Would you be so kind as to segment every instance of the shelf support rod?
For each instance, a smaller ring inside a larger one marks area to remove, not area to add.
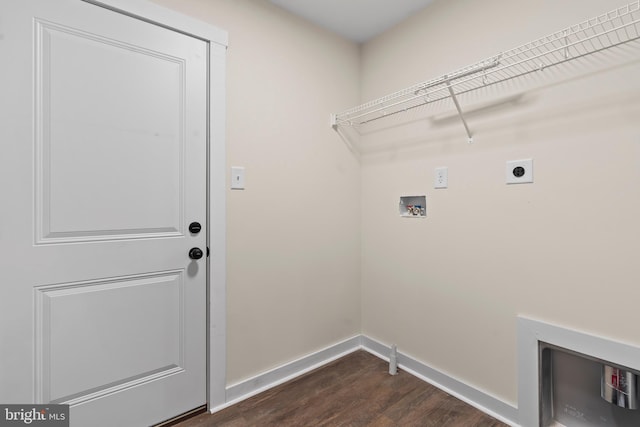
[[[461,108],[455,93],[452,87],[449,79],[445,75],[446,80],[445,83],[454,103],[459,116],[463,124],[467,134],[468,138],[468,142],[469,144],[473,143],[473,138],[471,132],[465,119]]]

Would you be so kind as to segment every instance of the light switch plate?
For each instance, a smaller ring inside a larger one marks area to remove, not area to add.
[[[245,167],[231,167],[231,189],[237,189],[241,190],[245,189]]]
[[[506,183],[509,184],[533,183],[533,159],[524,159],[520,160],[506,161],[506,171],[505,169]]]
[[[446,167],[439,167],[435,169],[434,186],[434,188],[439,189],[444,189],[448,187],[448,168]]]

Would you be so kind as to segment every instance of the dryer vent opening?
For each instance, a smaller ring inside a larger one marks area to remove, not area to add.
[[[539,351],[540,425],[544,427],[593,427],[608,426],[617,427],[640,426],[640,415],[638,395],[638,371],[587,355],[546,343],[539,342]]]

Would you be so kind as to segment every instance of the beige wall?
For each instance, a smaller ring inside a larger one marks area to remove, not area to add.
[[[265,1],[255,0],[155,0],[155,2],[213,24],[229,32],[227,102],[227,166],[244,166],[246,170],[246,191],[228,191],[228,323],[227,332],[228,354],[228,385],[240,381],[360,333],[360,258],[359,209],[360,175],[358,162],[328,125],[330,112],[359,103],[359,47],[310,25]]]
[[[263,0],[153,0],[229,31],[228,70],[228,165],[247,167],[247,190],[228,193],[228,379],[229,385],[361,332],[384,343],[396,343],[400,351],[515,406],[516,402],[516,315],[523,314],[638,345],[638,302],[632,297],[638,294],[640,234],[635,220],[640,216],[640,128],[639,64],[575,79],[560,72],[543,88],[525,92],[515,102],[477,112],[468,118],[477,142],[470,146],[458,120],[423,121],[379,134],[366,135],[359,144],[365,153],[360,164],[327,125],[328,114],[440,75],[621,5],[609,0],[483,0],[440,0],[361,49],[282,11]],[[533,157],[536,183],[511,187],[504,184],[505,160]],[[428,217],[425,221],[398,218],[399,195],[427,194]],[[449,166],[449,189],[432,190],[434,167]],[[494,92],[486,99],[497,100],[507,93]]]
[[[459,120],[422,121],[365,136],[361,142],[362,158],[362,333],[387,344],[395,343],[402,352],[515,406],[517,402],[516,316],[521,314],[633,344],[640,344],[638,298],[640,231],[637,220],[640,216],[640,67],[636,58],[635,65],[572,79],[567,72],[547,70],[553,78],[541,89],[526,92],[515,102],[482,110],[468,117],[476,142],[469,146]],[[533,1],[529,0],[437,0],[432,6],[364,46],[362,53],[361,100],[366,101],[467,65],[622,5],[622,1],[600,0]],[[533,157],[535,184],[506,186],[505,161]],[[399,195],[427,194],[427,220],[398,218]],[[449,189],[433,190],[434,167],[449,167]],[[500,99],[505,93],[518,94],[517,86],[508,85],[505,91],[489,90],[487,100]]]

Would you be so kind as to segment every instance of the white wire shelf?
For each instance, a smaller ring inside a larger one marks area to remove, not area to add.
[[[436,103],[453,102],[467,133],[470,142],[472,142],[472,135],[458,100],[459,95],[472,93],[480,89],[535,73],[631,42],[640,40],[640,0],[629,4],[552,34],[434,79],[423,82],[331,116],[331,125],[336,129],[340,127],[350,127],[361,129],[370,123],[392,117]]]

